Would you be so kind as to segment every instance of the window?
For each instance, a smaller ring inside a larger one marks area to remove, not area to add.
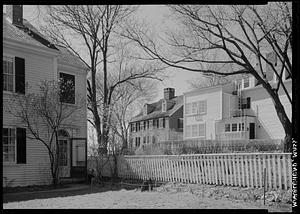
[[[197,112],[197,102],[193,102],[192,105],[192,114],[196,114]]]
[[[14,92],[14,59],[13,57],[3,56],[3,90],[8,91]]]
[[[230,132],[230,124],[225,124],[225,132]]]
[[[248,88],[250,86],[250,82],[249,77],[245,78],[244,79],[244,88]]]
[[[198,136],[203,137],[207,136],[206,135],[206,124],[204,123],[200,124],[198,126],[199,131]]]
[[[237,130],[237,123],[233,123],[231,129],[232,127],[232,132],[236,132]]]
[[[2,138],[3,146],[3,162],[8,162],[15,163],[16,161],[16,129],[12,128],[3,128],[3,134]]]
[[[75,104],[75,76],[73,75],[62,73],[60,73],[60,98],[61,102],[72,104]]]
[[[165,128],[165,118],[163,118],[163,128]]]
[[[155,136],[152,136],[152,144],[156,143],[156,139]]]
[[[197,113],[200,114],[206,114],[207,102],[206,100],[203,100],[198,102],[198,106]]]
[[[185,106],[185,113],[186,115],[191,114],[191,103],[187,103]]]
[[[246,97],[248,98],[243,98],[242,101],[242,105],[240,106],[239,104],[239,108],[242,109],[250,109],[251,107],[251,97]]]
[[[144,126],[144,130],[146,130],[146,121],[143,122]]]
[[[146,137],[143,137],[143,144],[146,144]]]
[[[244,123],[242,123],[242,131],[244,131]]]
[[[149,123],[150,123],[148,119],[147,124],[147,129],[149,129]]]
[[[244,123],[239,123],[239,131],[244,131]]]
[[[192,137],[197,137],[198,134],[197,125],[192,125]]]
[[[135,127],[135,123],[132,123],[132,132],[135,132],[136,131]]]
[[[186,130],[185,135],[186,137],[190,137],[191,135],[191,127],[189,124],[187,127],[186,125],[185,132]]]

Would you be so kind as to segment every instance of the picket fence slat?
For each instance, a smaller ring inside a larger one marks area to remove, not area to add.
[[[140,156],[117,156],[117,170],[118,176],[122,178],[139,179],[152,179],[158,181],[185,182],[187,183],[210,184],[225,185],[247,187],[252,187],[256,188],[263,187],[264,181],[264,169],[266,169],[266,186],[268,190],[273,189],[292,189],[292,178],[291,153],[241,153],[231,154],[227,153],[225,154],[212,154],[182,155],[178,156],[174,155]],[[112,159],[104,158],[100,160],[93,159],[88,161],[88,166],[94,168],[106,163],[101,172],[102,176],[112,176],[112,171],[111,167],[114,168],[114,163]]]

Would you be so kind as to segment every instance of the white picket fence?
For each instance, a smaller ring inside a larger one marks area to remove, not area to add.
[[[290,189],[292,184],[291,153],[237,153],[235,154],[223,153],[221,154],[209,154],[177,155],[166,155],[120,156],[117,158],[118,176],[122,178],[133,179],[150,179],[160,181],[166,181],[192,183],[225,185],[247,187],[263,187],[264,177],[264,169],[266,169],[266,185],[267,189]],[[104,173],[110,176],[111,174]]]

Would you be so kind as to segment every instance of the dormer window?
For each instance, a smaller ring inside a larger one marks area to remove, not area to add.
[[[166,100],[163,100],[162,103],[162,112],[166,112],[167,110],[167,104]]]
[[[143,115],[147,115],[147,110],[148,112],[147,105],[148,104],[145,104],[143,110]]]

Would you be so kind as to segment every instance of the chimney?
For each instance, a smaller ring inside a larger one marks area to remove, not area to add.
[[[12,24],[19,26],[23,26],[23,6],[21,5],[7,5],[6,8],[6,13],[8,17],[12,20]]]
[[[164,91],[164,98],[165,100],[169,100],[175,97],[175,89],[173,88],[165,88]]]

